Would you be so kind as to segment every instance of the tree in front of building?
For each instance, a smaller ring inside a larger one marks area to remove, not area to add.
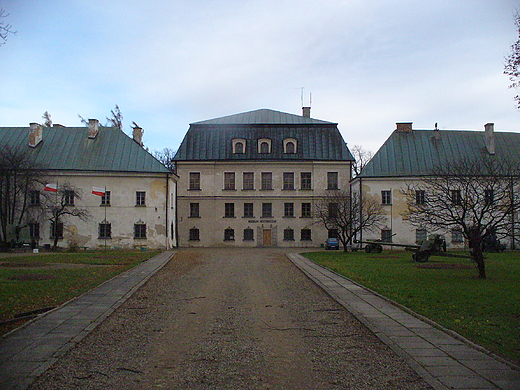
[[[520,12],[516,12],[514,16],[515,25],[516,25],[518,33],[518,37],[516,41],[511,45],[511,51],[510,55],[505,58],[506,62],[504,66],[504,73],[508,76],[511,83],[508,87],[517,90],[520,86]],[[517,94],[514,98],[517,103],[517,109],[520,109],[520,96]]]
[[[518,166],[510,162],[500,162],[493,155],[475,159],[462,159],[458,161],[441,164],[434,168],[429,176],[423,178],[421,182],[408,184],[405,191],[408,209],[402,216],[414,226],[427,230],[432,233],[449,233],[462,236],[471,250],[471,257],[477,266],[479,278],[486,278],[486,271],[483,244],[492,234],[501,237],[509,236],[514,240],[515,216],[520,206],[520,198],[517,193],[520,184]]]
[[[366,164],[372,159],[373,155],[372,151],[365,150],[362,146],[358,145],[354,145],[351,152],[355,160],[354,164],[352,166],[353,174],[353,178],[359,175]]]
[[[327,192],[318,198],[315,204],[315,217],[319,223],[323,225],[328,231],[333,233],[339,239],[343,246],[345,252],[347,252],[353,238],[362,231],[373,231],[379,228],[385,217],[381,205],[376,199],[367,196],[363,197],[357,192],[352,192],[349,190],[335,190]]]
[[[174,159],[176,152],[176,150],[169,148],[166,147],[161,151],[156,150],[152,153],[155,158],[171,171],[174,172],[175,170],[175,164]]]

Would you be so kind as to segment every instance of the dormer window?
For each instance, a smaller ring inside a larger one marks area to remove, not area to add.
[[[271,140],[269,139],[259,139],[258,142],[258,153],[263,154],[267,154],[271,153]]]
[[[284,151],[285,154],[295,154],[297,151],[297,142],[295,139],[291,138],[288,138],[283,141]]]
[[[246,140],[244,139],[233,139],[232,142],[232,146],[233,154],[244,154],[245,152],[246,144]]]

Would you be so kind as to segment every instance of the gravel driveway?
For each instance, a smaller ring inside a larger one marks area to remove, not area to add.
[[[428,385],[396,355],[350,314],[302,274],[285,256],[285,249],[180,249],[170,262],[111,316],[33,384],[32,389],[308,389],[430,389]]]

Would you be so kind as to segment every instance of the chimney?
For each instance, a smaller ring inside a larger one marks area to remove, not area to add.
[[[412,126],[413,122],[404,122],[400,123],[396,123],[396,128],[398,132],[411,133],[412,131]]]
[[[29,146],[34,148],[35,147],[42,141],[43,134],[43,130],[41,125],[37,123],[30,123],[29,138]]]
[[[302,116],[305,117],[310,118],[310,115],[311,107],[302,107]]]
[[[96,119],[89,119],[88,124],[88,138],[93,139],[97,137],[99,130],[99,121]]]
[[[439,124],[435,123],[434,134],[434,139],[436,140],[440,140],[441,137],[440,134],[438,127],[438,125]]]
[[[485,145],[487,150],[489,154],[494,155],[495,153],[495,146],[494,127],[494,123],[489,123],[485,124]]]
[[[141,146],[143,146],[142,138],[144,133],[142,128],[140,127],[134,122],[133,133],[133,140],[138,144]]]

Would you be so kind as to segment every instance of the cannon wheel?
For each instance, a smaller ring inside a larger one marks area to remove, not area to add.
[[[381,253],[383,249],[382,245],[377,244],[376,246],[375,244],[374,252],[377,253]]]
[[[367,244],[365,247],[365,252],[367,253],[371,253],[373,248],[371,244]]]
[[[422,263],[428,261],[430,254],[428,251],[417,251],[412,254],[412,259],[416,262],[418,262]]]

